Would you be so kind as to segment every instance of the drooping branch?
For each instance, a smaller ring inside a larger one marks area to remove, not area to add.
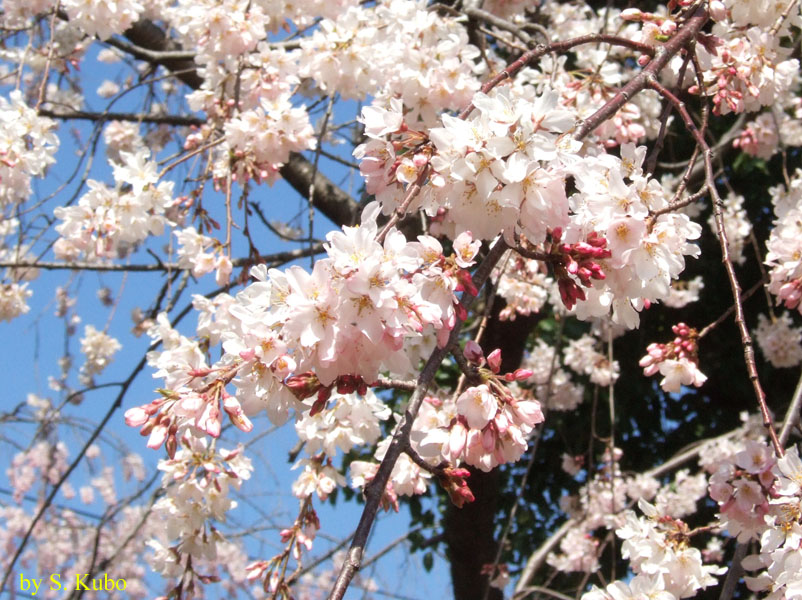
[[[116,411],[120,408],[129,389],[147,363],[147,353],[160,347],[163,341],[159,340],[152,343],[131,371],[125,381],[104,386],[95,386],[95,390],[101,387],[112,386],[119,387],[119,392],[98,425],[94,428],[80,450],[54,484],[34,516],[14,553],[0,582],[0,595],[3,593],[16,564],[32,536],[34,530],[46,512],[53,504],[53,500],[59,491],[83,459],[89,449],[98,438]],[[189,302],[171,321],[171,327],[175,327],[193,308],[193,303]],[[219,288],[210,292],[207,297],[217,294],[227,288]]]
[[[672,37],[656,51],[653,59],[648,63],[646,67],[617,92],[613,98],[580,124],[574,137],[580,140],[610,118],[634,96],[649,85],[649,81],[655,79],[672,58],[694,41],[704,25],[708,20],[708,14],[704,4],[700,4],[693,14],[683,23]]]
[[[547,45],[541,44],[527,52],[511,63],[497,75],[482,85],[481,92],[486,93],[493,89],[505,80],[514,78],[521,69],[549,53],[563,53],[582,45],[597,43],[603,43],[625,47],[636,50],[646,55],[655,56],[655,49],[648,45],[621,37],[607,34],[589,34],[563,41],[553,42]],[[469,104],[458,116],[462,119],[467,118],[472,112],[474,108],[473,104]],[[598,119],[598,125],[612,116],[625,102],[621,102],[606,117]],[[577,139],[584,138],[595,126],[582,133],[577,133]],[[665,62],[664,64],[682,47],[678,46]],[[643,85],[638,89],[643,89]]]
[[[765,393],[760,382],[754,355],[754,343],[746,325],[743,308],[743,294],[730,256],[729,245],[723,217],[723,202],[717,190],[712,164],[713,153],[703,136],[692,120],[684,104],[670,91],[657,81],[654,75],[650,75],[645,82],[674,105],[686,128],[693,137],[702,152],[705,169],[706,184],[712,199],[717,233],[722,253],[722,260],[730,285],[734,303],[735,321],[740,334],[747,371],[760,409],[764,424],[777,457],[784,456],[784,450],[778,439],[767,404]]]
[[[515,587],[513,598],[522,598],[538,570],[543,566],[549,553],[556,548],[562,538],[573,528],[578,524],[578,519],[571,518],[564,522],[529,558]],[[643,473],[645,477],[658,478],[698,458],[708,445],[714,443],[732,439],[743,436],[743,425],[716,437],[700,440],[689,447],[685,448],[663,463]]]

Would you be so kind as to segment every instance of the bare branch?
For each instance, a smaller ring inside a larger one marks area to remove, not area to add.
[[[0,268],[23,269],[64,270],[110,272],[158,272],[189,271],[193,268],[174,263],[142,264],[113,264],[78,262],[11,261],[0,261]],[[276,265],[321,253],[324,249],[322,244],[315,244],[315,246],[262,256],[258,261],[251,257],[243,257],[232,259],[233,266],[238,267],[249,265],[261,264]]]
[[[95,122],[116,121],[122,121],[142,123],[165,124],[179,126],[200,126],[206,121],[199,118],[180,115],[156,115],[141,113],[122,113],[78,111],[66,111],[64,112],[47,109],[39,109],[39,115],[46,117],[65,120],[87,120]]]
[[[742,293],[729,252],[729,247],[722,210],[723,202],[717,190],[712,164],[712,151],[706,142],[703,135],[694,124],[683,103],[657,81],[653,74],[646,79],[647,84],[672,103],[699,147],[702,151],[705,168],[707,188],[712,197],[716,227],[722,253],[722,259],[729,280],[734,302],[735,320],[740,334],[748,375],[754,390],[763,419],[764,424],[777,456],[782,458],[784,451],[777,437],[766,401],[765,393],[760,382],[754,355],[753,342],[744,319]]]

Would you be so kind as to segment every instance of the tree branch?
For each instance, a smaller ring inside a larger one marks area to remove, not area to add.
[[[181,126],[199,126],[206,122],[200,118],[178,115],[152,115],[141,113],[123,113],[101,112],[79,111],[67,111],[63,112],[46,109],[39,109],[38,113],[42,116],[56,119],[69,120],[87,120],[95,122],[114,121],[126,121],[130,122],[162,124]]]
[[[702,152],[705,168],[706,184],[712,199],[717,232],[722,253],[722,259],[729,281],[734,301],[735,321],[739,331],[748,375],[753,387],[763,419],[763,424],[766,429],[777,457],[782,457],[784,452],[776,433],[766,401],[766,396],[761,384],[755,361],[753,342],[745,322],[742,291],[730,257],[728,240],[722,210],[723,202],[717,190],[712,164],[712,151],[706,142],[703,135],[693,122],[684,104],[656,80],[655,75],[651,74],[646,78],[646,83],[674,105],[686,128],[693,137]]]
[[[708,20],[708,12],[701,3],[696,10],[668,41],[657,50],[653,58],[640,73],[634,77],[608,102],[583,122],[579,127],[574,137],[579,140],[583,138],[611,117],[636,94],[647,87],[650,79],[654,79],[673,57],[694,40],[696,36]]]
[[[192,270],[193,267],[181,266],[176,263],[138,264],[112,264],[81,262],[12,261],[0,261],[0,268],[19,269],[72,270],[106,272],[163,272]],[[293,250],[261,256],[258,261],[251,257],[243,257],[232,259],[233,266],[238,267],[259,264],[277,265],[323,252],[323,244],[316,244],[312,247]]]

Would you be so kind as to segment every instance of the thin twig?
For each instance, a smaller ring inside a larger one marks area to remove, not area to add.
[[[735,321],[739,331],[749,378],[752,384],[763,419],[763,422],[778,458],[784,456],[784,451],[777,437],[766,401],[765,393],[760,382],[754,356],[754,349],[752,339],[745,322],[741,290],[730,255],[722,208],[723,202],[717,190],[712,164],[712,152],[702,134],[693,122],[683,103],[651,75],[647,80],[647,84],[672,103],[681,117],[686,127],[702,150],[705,169],[707,187],[712,199],[717,231],[722,252],[722,260],[729,280],[734,302]]]
[[[792,429],[800,421],[800,406],[802,406],[802,375],[801,375],[794,392],[792,400],[787,410],[778,438],[782,446],[786,445]]]
[[[775,37],[784,22],[795,8],[797,4],[798,0],[792,0],[788,5],[783,12],[777,19],[769,31],[769,37]]]
[[[65,270],[111,272],[163,272],[192,270],[192,266],[181,266],[176,263],[138,264],[127,264],[129,265],[100,263],[78,262],[15,261],[0,261],[0,268],[19,269]],[[271,265],[282,264],[293,260],[324,252],[323,244],[315,244],[314,246],[262,256],[259,262]],[[250,257],[240,257],[231,260],[234,267],[239,267],[257,263]]]

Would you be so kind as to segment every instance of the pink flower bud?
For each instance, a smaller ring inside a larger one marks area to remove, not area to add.
[[[462,454],[466,445],[467,435],[467,429],[459,419],[452,425],[449,437],[448,448],[449,455],[454,459],[459,458]]]
[[[134,427],[138,427],[144,424],[148,420],[149,416],[145,409],[141,406],[132,408],[125,412],[124,416],[126,425]]]
[[[176,438],[174,434],[169,434],[165,442],[165,450],[167,454],[170,459],[174,459],[177,447],[177,442]]]
[[[453,329],[453,328],[456,323],[456,318],[459,318],[460,322],[466,320],[468,315],[467,311],[463,305],[459,302],[454,304],[455,312],[454,317],[449,317],[448,328],[449,330]]]
[[[168,434],[168,429],[165,425],[160,423],[160,424],[154,426],[150,434],[149,439],[147,443],[147,447],[153,449],[158,449],[166,439]]]
[[[238,400],[231,396],[227,396],[223,402],[224,409],[235,426],[246,433],[251,431],[253,427],[252,423],[244,413]]]
[[[520,368],[513,373],[515,381],[523,381],[528,379],[533,376],[534,372],[530,369]]]
[[[317,414],[323,410],[326,406],[326,404],[331,395],[332,391],[332,387],[321,387],[318,392],[318,396],[313,405],[310,411],[309,416],[313,416]]]
[[[464,291],[473,296],[478,296],[478,290],[472,280],[470,273],[464,269],[459,269],[456,273],[458,284],[455,291]]]
[[[215,438],[219,437],[221,431],[220,412],[216,402],[209,402],[206,409],[196,424],[200,428],[206,431],[207,434]]]
[[[711,0],[709,3],[709,13],[712,18],[717,21],[724,21],[727,17],[727,12],[725,4],[720,0]]]
[[[286,379],[284,383],[298,400],[303,400],[312,396],[321,388],[321,383],[314,372],[307,372],[292,376]]]
[[[466,341],[466,345],[462,355],[469,361],[480,365],[484,363],[484,354],[479,344],[473,340]]]
[[[487,452],[491,452],[495,448],[496,442],[496,432],[490,427],[486,427],[482,432],[482,445],[483,449]]]
[[[489,354],[487,358],[488,364],[493,372],[497,374],[500,370],[502,358],[500,349],[495,349]]]

